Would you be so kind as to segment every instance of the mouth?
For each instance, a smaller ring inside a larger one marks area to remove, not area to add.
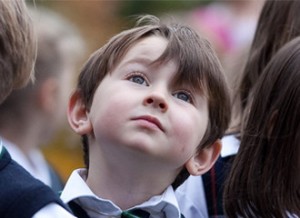
[[[155,117],[148,115],[143,115],[145,116],[140,116],[133,119],[134,120],[138,120],[145,121],[156,126],[158,128],[163,132],[164,132],[164,129],[160,121]]]

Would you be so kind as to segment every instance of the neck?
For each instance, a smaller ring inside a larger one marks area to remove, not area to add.
[[[90,154],[90,167],[87,180],[87,184],[96,195],[102,198],[110,200],[120,207],[121,209],[125,210],[149,200],[153,196],[162,194],[166,189],[174,180],[177,174],[171,171],[171,169],[163,169],[163,167],[141,154],[137,151],[132,151],[130,155],[123,153],[119,155],[113,155],[104,154],[91,149]]]

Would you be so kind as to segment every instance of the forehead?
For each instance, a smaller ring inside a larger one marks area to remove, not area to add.
[[[143,38],[138,41],[138,42],[131,46],[121,59],[120,62],[122,64],[130,63],[139,62],[146,64],[150,64],[154,63],[159,59],[166,49],[168,42],[165,38],[157,36],[148,36],[150,37]]]

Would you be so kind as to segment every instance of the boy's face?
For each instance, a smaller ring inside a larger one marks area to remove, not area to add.
[[[141,40],[128,51],[120,62],[113,70],[111,74],[107,74],[95,92],[94,99],[90,111],[87,116],[92,128],[93,135],[95,143],[105,147],[105,151],[109,151],[110,154],[117,149],[122,155],[126,151],[137,151],[136,153],[146,157],[154,160],[158,163],[177,169],[181,168],[195,153],[196,149],[204,135],[208,122],[208,106],[207,99],[198,92],[193,92],[189,85],[175,86],[173,79],[177,72],[177,63],[173,60],[160,64],[150,64],[155,60],[163,53],[167,45],[167,41],[160,37],[152,36]]]

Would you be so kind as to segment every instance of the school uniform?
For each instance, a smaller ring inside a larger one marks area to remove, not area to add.
[[[220,156],[213,167],[208,172],[201,176],[190,176],[182,185],[178,187],[175,193],[177,198],[180,209],[182,213],[185,217],[193,218],[224,217],[224,213],[222,205],[222,198],[224,183],[225,179],[229,172],[233,159],[237,152],[239,147],[240,141],[235,135],[227,135],[222,138],[222,148]]]
[[[118,218],[123,217],[124,211],[111,201],[106,199],[102,199],[94,194],[85,182],[87,170],[85,169],[76,169],[71,175],[67,182],[63,191],[61,195],[61,199],[67,204],[74,203],[82,209],[86,214],[85,216],[76,215],[80,218],[84,217],[97,218],[106,218],[111,217]],[[161,195],[153,197],[149,200],[126,211],[132,211],[136,209],[140,209],[149,215],[143,216],[137,216],[135,217],[160,218],[181,218],[180,212],[173,188],[170,185],[165,192]]]
[[[0,196],[0,214],[1,218],[45,218],[56,217],[73,218],[73,216],[64,208],[65,206],[58,196],[50,188],[40,181],[34,178],[23,168],[13,160],[11,159],[10,155],[3,145],[0,138],[0,189],[1,187]]]
[[[53,168],[46,160],[44,156],[40,150],[38,149],[34,149],[28,154],[26,154],[30,157],[27,157],[21,150],[18,146],[7,140],[3,138],[2,139],[2,140],[5,145],[5,147],[8,151],[13,160],[17,162],[19,164],[33,176],[52,188],[54,191],[58,193],[58,192],[62,191],[63,187],[64,186],[62,181],[57,173]]]

